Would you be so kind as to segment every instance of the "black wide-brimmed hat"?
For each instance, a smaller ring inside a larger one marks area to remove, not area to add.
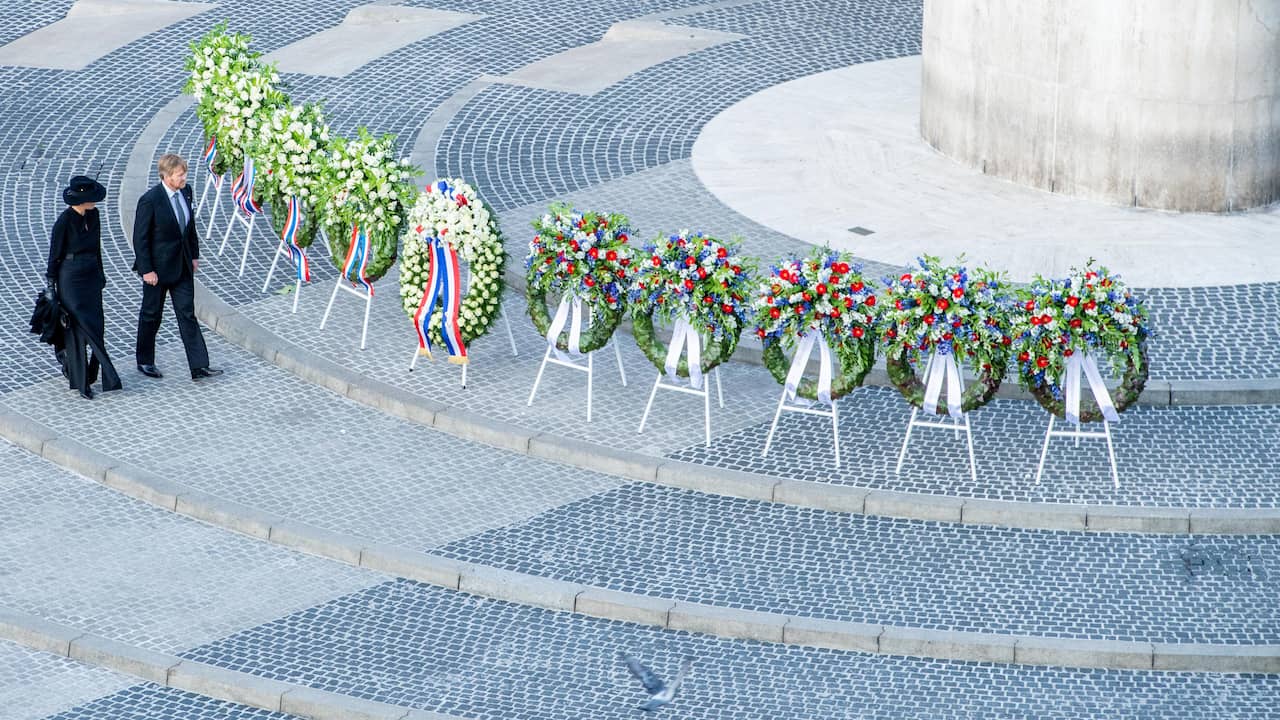
[[[63,192],[63,197],[65,204],[73,206],[88,202],[101,202],[105,197],[108,190],[94,179],[81,175],[72,177]]]

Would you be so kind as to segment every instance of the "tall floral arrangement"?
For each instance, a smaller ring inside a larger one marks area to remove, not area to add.
[[[295,197],[302,206],[301,220],[296,237],[297,246],[304,248],[311,245],[321,224],[317,214],[326,206],[322,191],[329,156],[330,130],[320,105],[315,103],[274,107],[260,131],[250,138],[245,150],[258,162],[260,187],[270,205],[273,225],[282,232],[288,219],[287,200]]]
[[[238,171],[243,162],[245,146],[251,137],[256,135],[276,107],[287,105],[288,99],[280,85],[280,77],[272,64],[263,64],[260,53],[251,49],[249,35],[229,32],[226,23],[221,23],[192,44],[184,65],[189,75],[185,88],[196,100],[196,113],[202,124],[207,138],[217,138],[218,155],[215,161],[215,172]]]
[[[382,277],[396,260],[399,235],[406,226],[406,216],[414,203],[416,188],[408,182],[413,172],[408,159],[397,159],[395,137],[391,135],[375,137],[362,126],[353,140],[336,136],[331,138],[328,162],[324,164],[318,191],[324,201],[321,213],[334,264],[353,281],[360,281],[350,263],[353,240],[358,243],[362,234],[368,241],[367,256],[362,259],[363,278],[372,281]]]

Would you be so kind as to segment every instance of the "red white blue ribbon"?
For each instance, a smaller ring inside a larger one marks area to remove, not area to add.
[[[295,265],[297,282],[309,282],[311,278],[308,260],[304,249],[297,244],[296,237],[303,218],[300,200],[295,196],[290,196],[287,201],[287,219],[281,237]]]
[[[256,170],[254,161],[246,157],[243,172],[234,180],[232,188],[232,196],[234,204],[247,216],[251,217],[256,214],[261,212],[261,206],[253,199],[253,193]]]
[[[464,364],[468,362],[467,350],[462,340],[459,323],[462,289],[457,251],[451,244],[438,238],[426,238],[431,267],[415,319],[415,324],[419,339],[419,352],[431,357],[429,327],[437,301],[443,304],[440,332],[443,343],[452,363]]]
[[[354,286],[358,284],[363,286],[371,297],[374,294],[371,282],[365,276],[370,250],[368,236],[356,225],[353,229],[348,251],[343,270],[343,274]]]
[[[218,153],[217,150],[216,137],[211,137],[203,155],[203,159],[208,169],[210,176],[215,187],[220,189],[223,179],[222,175],[217,173],[214,168],[214,164]]]

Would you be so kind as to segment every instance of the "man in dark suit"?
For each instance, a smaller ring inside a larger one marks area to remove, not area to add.
[[[155,364],[155,340],[161,321],[166,293],[170,296],[193,381],[221,374],[221,370],[210,369],[207,349],[194,310],[194,274],[199,268],[199,247],[192,210],[192,190],[186,185],[187,163],[177,154],[165,154],[157,161],[161,182],[144,194],[138,201],[133,236],[135,258],[133,270],[140,275],[144,284],[136,341],[136,358],[138,370],[149,377],[161,379],[162,375]]]

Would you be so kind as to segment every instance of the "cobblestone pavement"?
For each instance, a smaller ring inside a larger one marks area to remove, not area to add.
[[[172,653],[380,581],[379,575],[315,558],[213,528],[135,500],[74,475],[5,442],[0,445],[0,597],[0,606],[37,616],[149,650]]]
[[[18,321],[0,326],[0,400],[104,453],[222,497],[334,530],[523,570],[722,604],[833,617],[880,617],[926,626],[1095,637],[1134,637],[1248,643],[1274,640],[1274,542],[1269,538],[1184,539],[993,530],[834,515],[655,488],[494,450],[394,419],[316,388],[206,333],[220,379],[189,385],[171,317],[163,326],[158,360],[169,376],[155,383],[130,370],[139,293],[117,204],[133,144],[154,115],[181,92],[184,45],[224,17],[270,52],[335,24],[363,0],[225,0],[73,72],[0,66],[0,180],[9,198],[0,208],[0,301]],[[722,640],[511,605],[360,571],[219,531],[119,496],[5,444],[0,447],[0,603],[136,645],[363,697],[479,718],[612,718],[632,715],[639,693],[613,656],[624,648],[669,673],[682,654],[697,657],[695,677],[668,716],[705,718],[1276,717],[1277,677],[1079,670],[921,660]],[[804,248],[733,213],[699,187],[687,158],[700,127],[722,109],[764,87],[826,69],[919,52],[920,0],[696,2],[689,0],[411,0],[402,4],[482,14],[482,18],[384,56],[344,78],[286,75],[294,99],[324,99],[337,131],[394,132],[406,154],[433,111],[483,75],[492,78],[598,39],[614,22],[661,13],[669,24],[740,33],[745,38],[643,70],[592,98],[489,82],[446,123],[427,172],[466,175],[501,212],[515,264],[521,260],[528,221],[553,197],[633,214],[640,237],[690,224],[745,237],[750,251],[767,257]],[[683,396],[660,397],[643,437],[634,432],[654,371],[625,337],[619,345],[631,386],[620,388],[611,358],[601,356],[595,423],[582,423],[581,378],[551,368],[532,408],[523,406],[542,350],[515,296],[506,304],[521,355],[511,358],[503,327],[477,343],[467,390],[443,363],[405,372],[415,343],[391,275],[378,285],[369,351],[356,351],[358,307],[344,295],[324,332],[315,329],[335,274],[320,248],[297,317],[287,313],[291,297],[261,291],[273,245],[262,224],[243,278],[237,274],[239,238],[217,257],[222,225],[203,241],[203,283],[258,323],[372,378],[496,419],[642,452],[813,480],[976,497],[1119,504],[1277,507],[1277,407],[1139,409],[1118,426],[1122,490],[1111,491],[1095,448],[1057,454],[1043,486],[1026,480],[1045,416],[1026,402],[1000,402],[975,415],[981,483],[969,483],[952,437],[922,438],[901,478],[886,471],[906,421],[906,406],[889,390],[866,389],[841,405],[847,467],[834,473],[809,438],[826,438],[826,427],[787,417],[769,459],[757,454],[779,387],[757,367],[737,362],[723,370],[727,408],[714,410],[715,447],[700,447],[700,407]],[[110,190],[104,212],[107,340],[127,388],[85,404],[65,389],[47,350],[24,327],[66,177],[94,173]],[[1160,379],[1275,377],[1280,284],[1148,292],[1158,332],[1151,365]],[[271,719],[281,717],[158,688],[8,645],[0,647],[1,717]],[[26,0],[0,7],[0,44],[61,18],[71,2]],[[157,151],[177,150],[194,159],[203,143],[189,110],[166,131]],[[1208,349],[1198,335],[1206,320],[1240,343]],[[1037,627],[1042,595],[1070,598]],[[1118,584],[1084,592],[1099,577]]]
[[[221,497],[357,536],[423,550],[437,549],[465,561],[658,596],[798,615],[952,630],[1167,642],[1280,643],[1274,616],[1280,538],[1153,536],[993,529],[846,515],[635,484],[520,455],[513,455],[381,415],[215,341],[214,350],[229,374],[179,395],[165,390],[170,380],[144,383],[140,391],[107,398],[109,413],[83,402],[50,414],[63,390],[53,382],[12,394],[9,404],[103,452]],[[145,409],[154,423],[121,428],[116,419]],[[35,591],[20,585],[12,589],[19,603]],[[1198,557],[1218,563],[1200,570]]]
[[[626,650],[669,677],[683,655],[695,658],[694,673],[675,704],[662,712],[669,718],[743,719],[802,718],[1257,718],[1274,717],[1280,682],[1276,677],[1086,670],[921,660],[726,640],[528,608],[401,581],[381,585],[186,653],[190,658],[271,677],[296,679],[347,694],[478,718],[563,718],[604,720],[636,716],[641,693],[615,655]]]

